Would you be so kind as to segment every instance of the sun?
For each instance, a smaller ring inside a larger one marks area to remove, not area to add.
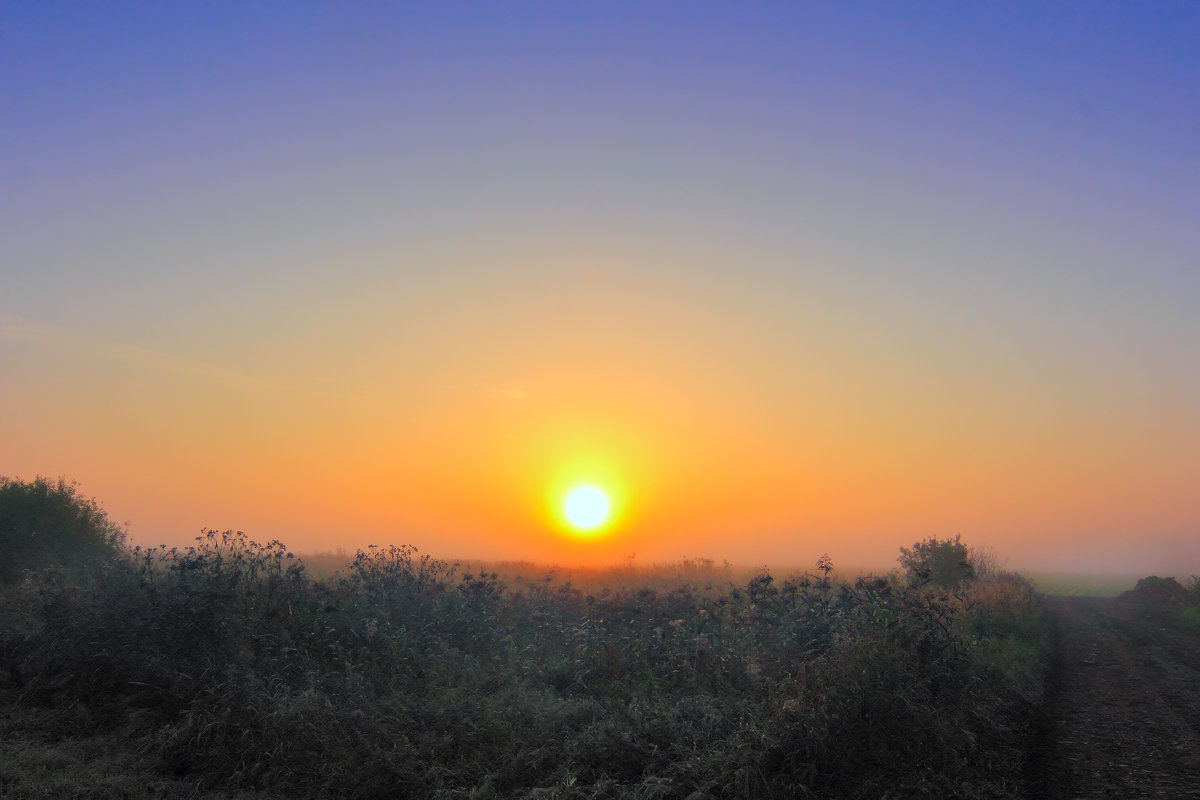
[[[568,521],[577,529],[588,531],[600,527],[610,515],[611,503],[605,492],[594,486],[586,485],[574,488],[566,495],[563,505],[563,510]]]

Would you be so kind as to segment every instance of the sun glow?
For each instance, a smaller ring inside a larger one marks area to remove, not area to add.
[[[563,555],[573,559],[598,557],[601,551],[614,558],[619,554],[608,552],[608,548],[626,546],[625,540],[631,533],[631,521],[636,522],[636,508],[631,491],[631,484],[646,485],[646,475],[639,465],[600,446],[580,447],[591,451],[584,455],[564,456],[552,453],[557,464],[551,470],[547,470],[540,507],[541,518],[546,526],[544,530],[553,538],[547,540],[547,546],[566,545]]]
[[[599,527],[608,519],[611,506],[608,496],[600,489],[591,485],[574,488],[566,497],[563,504],[563,510],[570,524],[579,530],[590,531]]]

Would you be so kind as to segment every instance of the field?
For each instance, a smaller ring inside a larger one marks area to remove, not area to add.
[[[507,575],[441,562],[404,547],[361,551],[346,568],[316,580],[281,543],[255,544],[240,534],[211,532],[187,550],[119,548],[113,558],[81,568],[49,567],[21,572],[0,589],[0,699],[5,750],[0,759],[0,793],[7,797],[429,797],[433,798],[1010,797],[1023,795],[1041,691],[1041,624],[1031,584],[1015,574],[984,570],[941,575],[935,556],[968,552],[954,541],[908,552],[907,570],[841,581],[825,558],[809,573],[778,580],[766,571],[745,578],[709,561],[684,562],[661,569],[559,576],[513,567]]]
[[[1060,596],[1095,597],[1115,597],[1124,592],[1134,588],[1139,576],[1120,574],[1094,575],[1082,573],[1050,572],[1030,572],[1026,575],[1031,579],[1039,593]]]

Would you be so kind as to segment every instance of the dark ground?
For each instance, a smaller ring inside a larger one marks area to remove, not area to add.
[[[1051,627],[1052,660],[1047,688],[1047,714],[1035,747],[1030,797],[1039,800],[1087,798],[1200,798],[1200,627],[1183,622],[1177,606],[1130,602],[1113,598],[1065,597],[1046,596],[1045,605]]]

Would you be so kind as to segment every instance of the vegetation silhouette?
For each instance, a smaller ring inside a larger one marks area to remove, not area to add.
[[[910,548],[902,547],[898,560],[906,572],[910,581],[915,584],[931,583],[945,589],[953,589],[976,578],[976,561],[967,545],[961,542],[961,535],[957,534],[953,540],[948,539],[940,540],[933,537],[916,543]]]
[[[77,569],[118,558],[125,540],[125,530],[110,521],[97,502],[80,495],[77,485],[60,478],[55,481],[42,477],[27,482],[0,476],[0,552],[5,556],[0,561],[0,582],[10,582],[26,570],[56,566]]]
[[[1195,587],[1190,591],[1182,585],[1173,577],[1148,576],[1138,580],[1136,586],[1120,595],[1121,599],[1125,600],[1172,604],[1181,604],[1193,602],[1196,596]]]
[[[280,541],[258,544],[239,532],[207,531],[188,549],[127,547],[112,539],[120,554],[77,573],[32,568],[0,589],[0,701],[23,713],[40,738],[95,736],[104,751],[136,760],[112,796],[150,797],[171,780],[215,797],[241,792],[290,797],[598,798],[1009,797],[1020,794],[1032,710],[1039,699],[1039,624],[1031,583],[999,571],[946,586],[894,574],[839,581],[827,556],[814,572],[780,580],[764,569],[744,582],[729,581],[727,567],[703,560],[688,562],[673,581],[580,585],[548,577],[507,582],[494,573],[433,559],[409,547],[369,547],[331,577],[315,580]],[[0,759],[10,797],[44,796],[44,780]],[[95,784],[59,779],[54,795],[96,796]]]

